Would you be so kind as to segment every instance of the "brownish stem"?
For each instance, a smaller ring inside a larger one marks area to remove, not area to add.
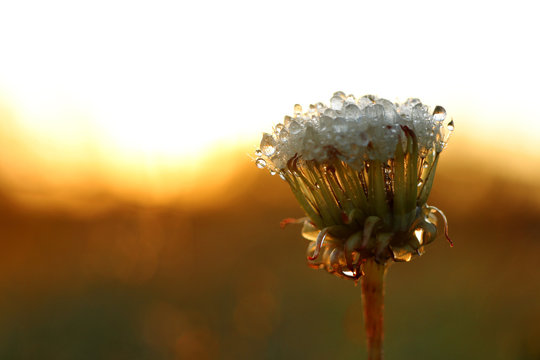
[[[361,278],[362,295],[364,315],[364,320],[367,340],[368,360],[383,360],[383,342],[384,332],[383,328],[384,298],[384,281],[387,265],[383,264],[379,264],[372,259],[368,259],[364,264],[363,269],[364,274]]]

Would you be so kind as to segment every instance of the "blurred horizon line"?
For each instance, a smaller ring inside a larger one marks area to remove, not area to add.
[[[259,179],[264,170],[257,169],[254,163],[254,157],[249,153],[256,148],[246,140],[239,142],[231,141],[209,150],[198,159],[198,166],[190,169],[183,168],[182,158],[168,167],[148,166],[144,169],[138,167],[117,169],[116,173],[108,173],[98,162],[74,169],[53,169],[57,164],[48,169],[51,173],[40,173],[47,165],[43,165],[30,169],[19,163],[19,172],[11,172],[5,154],[0,159],[0,194],[16,206],[33,209],[74,211],[83,214],[92,214],[102,212],[118,204],[129,204],[146,207],[161,207],[165,206],[190,207],[201,209],[226,206]],[[444,159],[439,166],[438,173],[450,178],[461,179],[470,176],[478,177],[478,188],[488,179],[500,179],[519,186],[524,185],[534,190],[531,197],[540,204],[540,187],[533,173],[539,170],[527,168],[526,164],[534,161],[535,154],[512,154],[505,150],[484,144],[480,145],[463,135],[449,141],[448,147],[442,154]],[[67,170],[70,176],[61,176]],[[475,184],[475,179],[471,179],[470,183]]]

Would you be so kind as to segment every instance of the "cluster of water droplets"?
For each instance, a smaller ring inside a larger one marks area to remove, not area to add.
[[[443,150],[450,134],[454,128],[453,121],[447,122],[445,108],[437,105],[433,111],[416,98],[410,98],[401,104],[371,95],[366,95],[359,98],[338,91],[331,97],[328,105],[322,103],[312,104],[305,111],[299,104],[295,105],[292,116],[285,116],[283,123],[277,124],[271,133],[264,133],[257,153],[256,165],[260,168],[268,168],[274,174],[285,168],[288,160],[297,155],[307,160],[324,161],[337,153],[341,159],[352,165],[360,168],[365,160],[378,160],[385,161],[393,157],[398,141],[405,141],[402,126],[406,126],[416,134],[419,145],[420,155],[425,156],[430,150],[439,152]]]

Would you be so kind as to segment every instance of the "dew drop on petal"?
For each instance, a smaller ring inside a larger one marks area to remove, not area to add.
[[[331,128],[334,122],[335,118],[330,117],[326,115],[322,115],[319,120],[319,129],[322,131],[329,131]]]
[[[349,94],[346,98],[345,101],[348,103],[356,103],[356,99],[354,95],[353,94]]]
[[[259,157],[256,161],[256,166],[260,169],[262,169],[266,167],[266,161],[264,159],[260,158]]]
[[[356,105],[353,103],[346,105],[344,109],[344,114],[345,118],[350,119],[357,119],[360,115],[360,110],[357,105]]]
[[[343,133],[347,132],[348,128],[347,123],[345,119],[341,117],[337,117],[334,121],[332,125],[333,130],[337,133]]]
[[[421,101],[417,98],[409,98],[405,101],[404,105],[410,108],[412,108],[419,104],[421,104]]]
[[[256,149],[258,150],[255,150],[255,155],[260,157],[261,155],[262,157],[262,151],[260,149]]]
[[[270,175],[274,176],[276,173],[276,171],[272,169],[268,172],[270,172]]]
[[[302,128],[302,127],[298,122],[293,120],[294,121],[291,121],[289,125],[288,130],[290,134],[295,135],[301,132]]]
[[[331,108],[337,111],[340,111],[343,107],[344,103],[344,99],[342,96],[338,96],[334,95],[330,100],[330,102]]]
[[[445,119],[446,115],[446,110],[441,106],[436,106],[433,112],[433,120],[438,122],[442,122]]]
[[[382,105],[378,104],[374,104],[367,106],[364,110],[366,116],[368,120],[372,122],[377,121],[381,121],[384,117],[384,109]]]
[[[294,114],[297,115],[301,115],[302,113],[302,106],[299,104],[295,104],[294,107]]]
[[[326,108],[328,109],[325,109],[323,115],[331,118],[335,118],[337,116],[336,111],[330,108]]]
[[[273,136],[267,133],[264,133],[260,144],[260,148],[264,155],[269,156],[273,155],[275,153],[276,147],[276,142]]]
[[[291,117],[287,115],[287,116],[284,117],[283,125],[284,124],[287,128],[292,119]]]
[[[377,98],[373,101],[377,104],[379,104],[385,108],[385,110],[394,110],[394,104],[390,101],[386,99],[382,98]]]
[[[358,105],[360,109],[364,109],[367,106],[373,104],[376,97],[373,95],[364,95],[357,100],[357,105]]]
[[[284,129],[280,131],[279,136],[279,140],[283,143],[287,142],[288,140],[289,134],[287,130],[285,129]]]
[[[286,180],[284,173],[281,171],[279,172],[279,176],[282,180]]]

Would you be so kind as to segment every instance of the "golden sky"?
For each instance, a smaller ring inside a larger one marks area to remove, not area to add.
[[[206,182],[222,184],[257,145],[260,134],[292,110],[292,105],[326,101],[335,90],[362,95],[370,92],[395,101],[417,96],[430,106],[443,105],[456,122],[455,143],[466,142],[481,152],[539,161],[540,113],[536,101],[540,59],[534,38],[540,31],[532,3],[523,1],[505,2],[451,1],[435,7],[429,1],[387,2],[363,1],[283,1],[261,2],[239,1],[96,1],[84,3],[64,0],[11,2],[0,5],[0,174],[5,187],[22,198],[48,197],[85,188],[96,188],[125,196],[138,196],[145,201],[165,201],[192,191]]]

